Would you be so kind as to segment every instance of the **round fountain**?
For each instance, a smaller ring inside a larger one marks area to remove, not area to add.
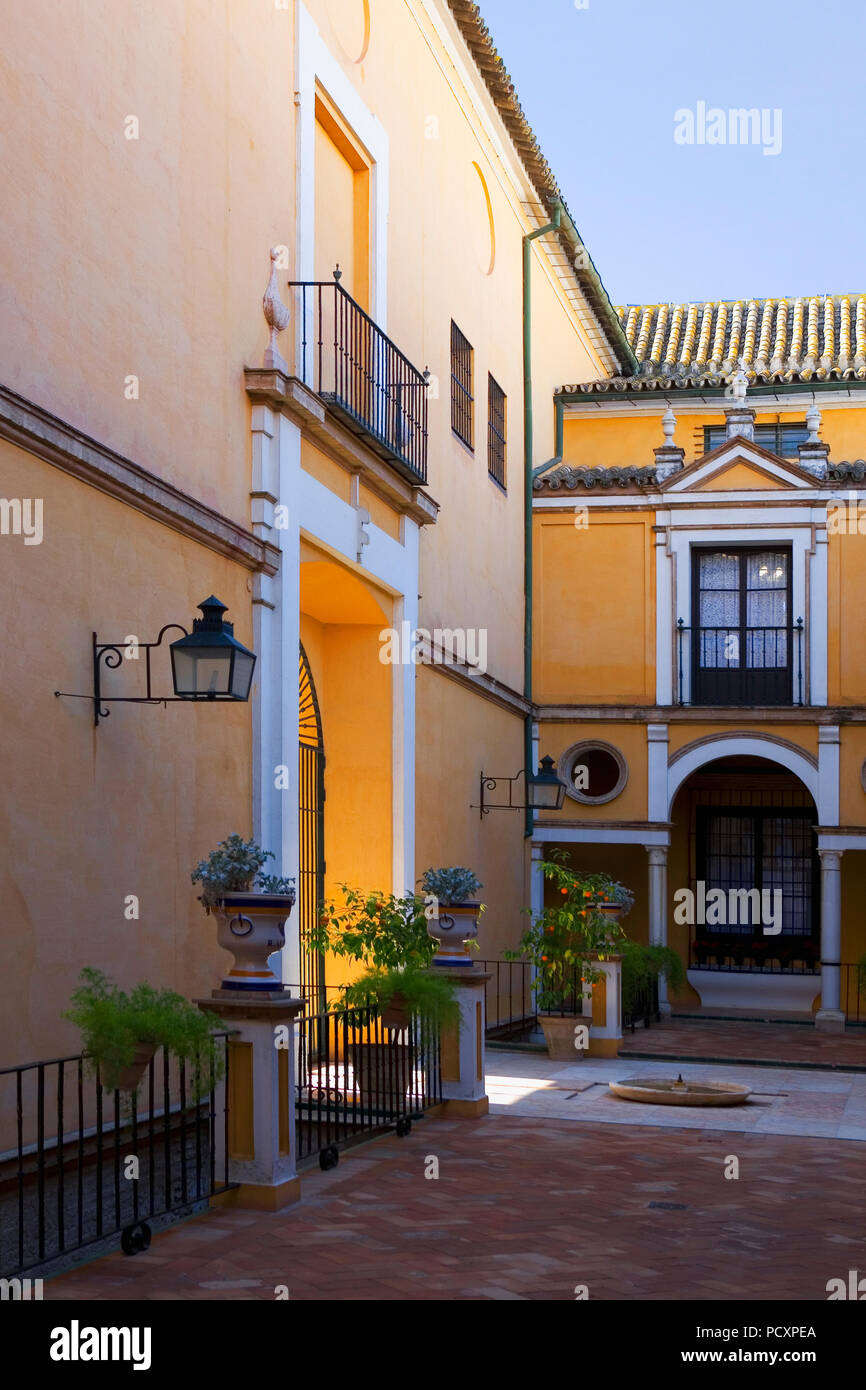
[[[676,1080],[660,1077],[635,1077],[608,1083],[612,1092],[623,1099],[652,1104],[691,1106],[730,1106],[744,1103],[751,1093],[751,1088],[738,1083],[709,1081],[684,1081],[680,1073]]]

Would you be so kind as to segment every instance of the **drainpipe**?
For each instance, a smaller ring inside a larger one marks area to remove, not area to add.
[[[523,236],[523,356],[524,378],[524,495],[525,517],[524,552],[524,585],[525,607],[524,630],[524,696],[531,703],[532,695],[532,550],[533,440],[531,297],[532,242],[537,238],[560,229],[563,211],[562,203],[557,198],[552,205],[551,222]],[[524,767],[530,772],[532,765],[532,711],[526,714],[524,724]],[[531,836],[533,828],[533,811],[528,805],[525,815],[524,836]],[[558,420],[558,448],[561,431],[561,411]]]

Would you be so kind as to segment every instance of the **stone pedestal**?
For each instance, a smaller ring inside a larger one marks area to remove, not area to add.
[[[592,1024],[590,1034],[588,1055],[609,1057],[618,1055],[622,1040],[621,955],[607,955],[603,958],[592,957],[591,962],[593,969],[603,972],[604,979],[596,982],[592,989]]]
[[[200,1009],[217,1014],[232,1032],[228,1047],[228,1074],[216,1090],[217,1132],[217,1170],[222,1166],[226,1132],[220,1120],[228,1104],[228,1177],[240,1186],[215,1199],[216,1203],[258,1210],[278,1210],[298,1200],[301,1191],[296,1169],[295,1116],[295,1020],[305,1007],[302,1000],[279,991],[266,996],[251,991],[247,998],[237,990],[214,990],[210,998],[195,1001]]]
[[[476,966],[468,968],[436,967],[436,973],[449,979],[455,987],[459,1009],[459,1031],[456,1022],[443,1027],[441,1037],[441,1063],[442,1095],[449,1113],[476,1117],[488,1113],[489,1105],[485,1084],[485,986],[491,976]]]

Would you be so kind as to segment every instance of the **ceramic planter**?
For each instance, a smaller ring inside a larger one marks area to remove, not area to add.
[[[606,902],[595,904],[596,908],[608,919],[612,921],[617,921],[622,914],[623,909],[623,905],[619,903]]]
[[[217,920],[217,935],[219,944],[234,956],[234,966],[222,980],[222,988],[234,991],[255,992],[282,990],[282,982],[269,966],[268,959],[285,945],[285,924],[295,900],[294,894],[267,894],[251,892],[230,892],[223,895],[216,904],[214,910]]]
[[[575,1028],[581,1024],[589,1026],[589,1020],[579,1015],[539,1014],[538,1019],[543,1032],[549,1055],[554,1060],[577,1061],[584,1060],[585,1049],[575,1047]]]
[[[360,1104],[364,1109],[396,1113],[402,1111],[403,1099],[412,1082],[414,1053],[413,1045],[393,1038],[388,1041],[357,1041],[350,1043],[348,1051]]]
[[[440,904],[438,917],[428,919],[427,932],[438,941],[437,953],[432,962],[433,966],[448,966],[471,967],[473,959],[467,942],[476,938],[478,933],[478,917],[481,906],[479,902],[469,901],[456,904]]]
[[[135,1091],[141,1081],[148,1066],[156,1051],[156,1044],[141,1042],[136,1045],[132,1061],[124,1067],[120,1068],[117,1074],[115,1088],[122,1091],[131,1092]]]
[[[393,996],[388,1006],[381,1011],[381,1019],[383,1027],[397,1031],[405,1029],[410,1026],[411,1019],[408,1002],[401,993],[397,992]]]

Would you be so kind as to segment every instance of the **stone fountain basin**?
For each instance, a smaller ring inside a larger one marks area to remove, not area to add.
[[[643,1103],[688,1106],[730,1106],[743,1103],[751,1093],[751,1088],[738,1083],[709,1081],[693,1082],[683,1082],[660,1077],[636,1077],[618,1081],[609,1081],[611,1092],[622,1098]]]

